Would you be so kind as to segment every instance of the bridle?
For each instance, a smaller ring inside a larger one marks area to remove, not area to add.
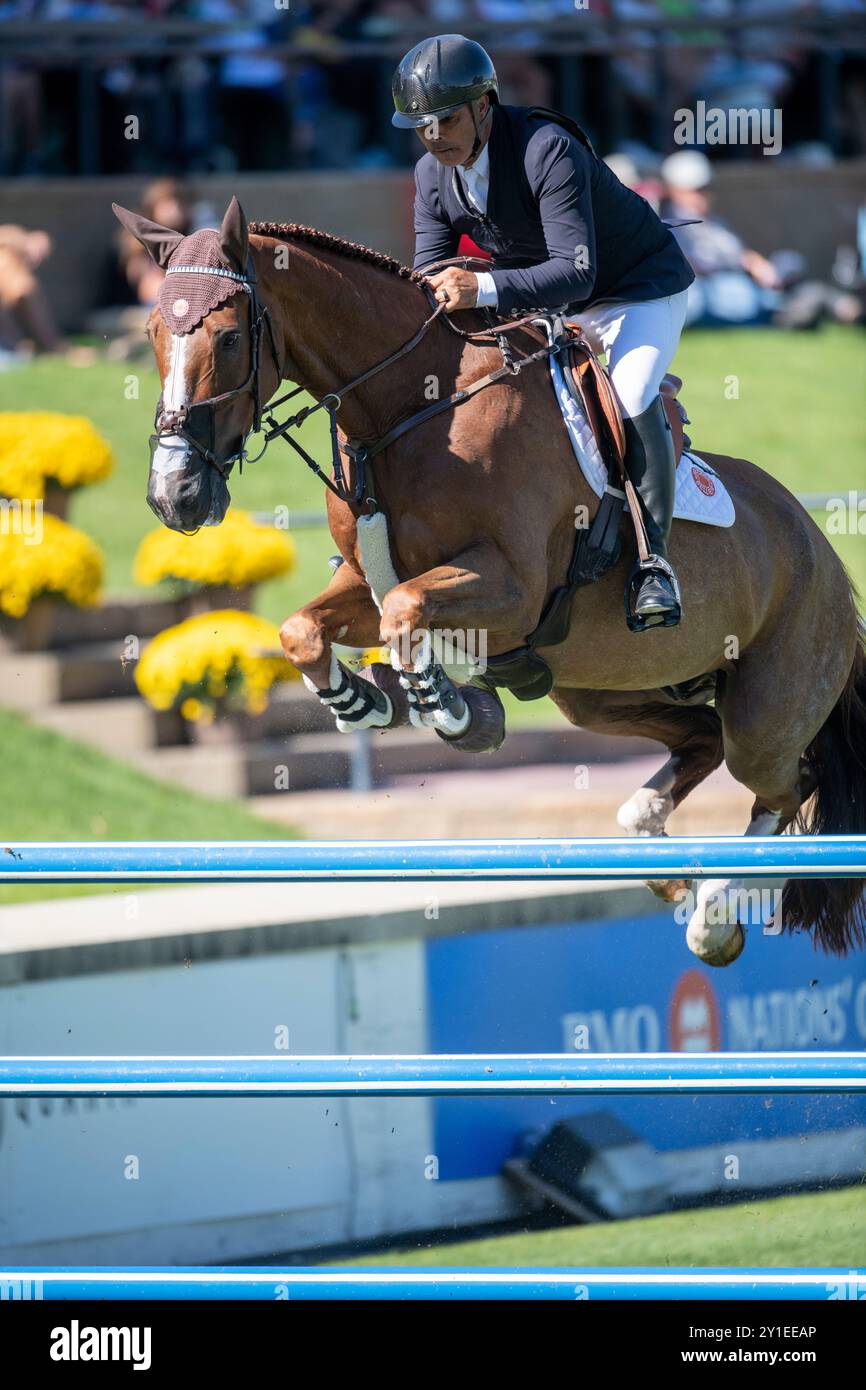
[[[164,410],[162,395],[156,410],[155,431],[150,438],[151,458],[166,436],[179,437],[226,480],[234,462],[258,462],[274,439],[284,438],[335,497],[355,509],[377,510],[376,498],[367,492],[367,462],[407,432],[442,411],[456,407],[505,376],[517,376],[530,363],[547,358],[562,347],[567,333],[561,315],[540,310],[501,324],[486,310],[489,328],[473,332],[461,329],[446,316],[443,321],[453,333],[480,346],[497,346],[502,354],[503,366],[404,419],[379,438],[369,442],[339,441],[336,416],[346,395],[408,354],[419,344],[445,309],[445,303],[432,301],[432,289],[426,282],[422,285],[435,307],[412,337],[392,353],[343,386],[280,422],[272,412],[306,390],[300,385],[264,406],[261,397],[261,363],[263,338],[268,337],[278,380],[282,380],[282,370],[269,310],[260,304],[256,290],[257,278],[250,253],[245,276],[223,268],[192,266],[169,267],[167,273],[201,273],[229,277],[250,295],[250,368],[245,381],[240,386],[174,410]],[[252,432],[258,432],[264,419],[263,446],[255,457],[249,458],[243,445],[227,458],[219,459],[215,452],[216,408],[248,391],[252,395],[254,410]],[[291,433],[318,411],[325,410],[329,417],[332,479]],[[533,353],[515,352],[505,334],[521,328],[543,342]],[[456,257],[425,267],[425,275],[456,263],[467,269],[472,263],[486,266],[490,263],[475,257]],[[353,459],[355,475],[352,487],[347,484],[341,454]],[[203,419],[205,443],[195,434],[189,422]],[[538,333],[542,323],[547,332]]]
[[[252,394],[254,411],[252,430],[256,433],[260,429],[263,411],[261,395],[261,366],[262,344],[266,333],[279,379],[283,378],[269,308],[259,302],[255,269],[250,253],[245,275],[223,268],[188,265],[169,266],[166,273],[205,274],[227,278],[237,283],[238,289],[248,292],[250,307],[250,365],[247,377],[241,385],[203,400],[184,405],[175,410],[165,410],[161,394],[157,406],[153,433],[150,437],[151,459],[165,436],[179,437],[225,478],[236,461],[244,462],[245,454],[243,443],[235,453],[224,459],[218,458],[215,451],[215,414],[217,407],[248,392]],[[204,421],[204,428],[196,431],[190,425],[197,420]]]

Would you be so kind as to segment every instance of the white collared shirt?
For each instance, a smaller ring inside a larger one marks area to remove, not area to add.
[[[471,167],[459,166],[458,172],[467,201],[482,215],[486,215],[489,191],[490,171],[489,140],[481,150],[475,162]],[[475,307],[496,307],[498,303],[498,293],[492,274],[488,272],[475,272],[479,288]]]

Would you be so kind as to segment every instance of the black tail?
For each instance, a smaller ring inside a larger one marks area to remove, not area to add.
[[[866,832],[866,632],[861,624],[853,666],[845,687],[831,714],[806,751],[806,758],[818,783],[813,797],[805,803],[792,829],[807,834],[853,834]],[[800,880],[788,880],[783,894],[782,919],[787,927],[811,929],[816,943],[832,954],[843,955],[855,946],[866,944],[866,905],[862,880]]]

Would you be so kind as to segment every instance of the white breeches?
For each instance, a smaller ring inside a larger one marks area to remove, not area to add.
[[[571,320],[579,325],[596,353],[606,352],[608,359],[608,370],[625,419],[637,416],[650,407],[659,390],[660,384],[674,357],[685,321],[688,292],[682,291],[672,296],[639,303],[592,305]]]

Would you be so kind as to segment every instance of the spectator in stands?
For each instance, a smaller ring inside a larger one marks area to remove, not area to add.
[[[666,158],[661,168],[665,194],[661,212],[668,220],[691,220],[693,224],[674,227],[674,234],[697,276],[689,291],[689,303],[686,324],[744,324],[768,322],[778,301],[779,277],[772,263],[758,253],[749,250],[735,232],[711,213],[711,199],[708,191],[712,178],[712,169],[707,156],[696,150],[683,150]]]
[[[34,352],[47,353],[62,353],[76,365],[87,365],[95,356],[92,349],[68,346],[58,328],[47,297],[38,280],[39,268],[52,252],[52,242],[48,234],[40,230],[29,230],[14,224],[0,225],[0,364],[7,366],[26,359]]]
[[[712,213],[709,188],[713,175],[709,160],[698,150],[682,150],[666,159],[660,168],[666,194],[661,213],[669,220],[689,221],[689,225],[673,226],[673,232],[697,277],[689,288],[686,327],[769,324],[786,329],[814,328],[827,317],[846,323],[855,322],[861,313],[856,296],[805,276],[805,264],[798,252],[779,250],[768,257],[748,248],[734,230]]]
[[[157,179],[144,190],[139,211],[148,219],[189,235],[194,228],[191,201],[183,184],[176,179]],[[150,308],[156,301],[164,273],[154,262],[139,242],[124,230],[120,235],[119,259],[123,280],[137,303]]]

